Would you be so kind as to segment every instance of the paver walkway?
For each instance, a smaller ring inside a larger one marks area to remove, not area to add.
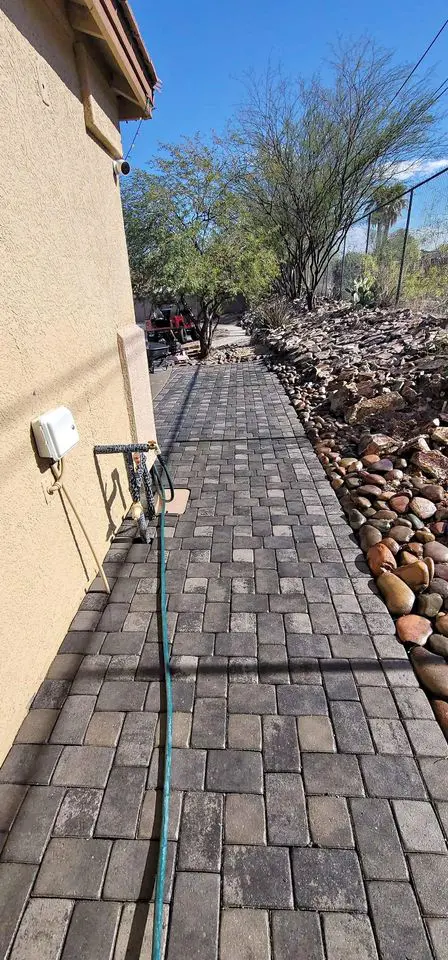
[[[393,625],[368,576],[334,494],[277,379],[255,364],[176,371],[157,399],[159,433],[177,485],[191,488],[186,515],[167,519],[169,618],[173,642],[175,719],[169,863],[167,884],[168,960],[404,960],[448,959],[448,946],[448,778],[445,741],[393,631]],[[151,915],[162,776],[163,708],[158,640],[156,546],[131,545],[126,523],[105,567],[115,583],[109,604],[97,582],[87,596],[0,772],[0,830],[8,831],[0,863],[0,956],[17,960],[133,960],[150,956]]]

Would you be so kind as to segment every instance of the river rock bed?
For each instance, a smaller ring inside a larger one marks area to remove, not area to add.
[[[413,314],[408,310],[389,311],[377,309],[355,311],[326,305],[311,314],[301,313],[285,328],[257,336],[270,348],[265,361],[278,376],[300,418],[359,541],[379,591],[396,622],[397,642],[405,645],[419,680],[430,698],[435,715],[448,738],[448,409],[448,319]]]

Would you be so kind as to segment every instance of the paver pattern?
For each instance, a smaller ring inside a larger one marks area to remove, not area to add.
[[[166,887],[167,960],[446,960],[448,937],[448,769],[447,746],[371,580],[334,494],[277,379],[257,363],[176,371],[157,398],[157,429],[177,485],[190,487],[187,513],[167,519],[168,616],[172,642],[175,714],[171,816]],[[85,598],[0,772],[0,829],[5,834],[0,863],[0,956],[20,960],[131,960],[150,955],[154,882],[159,839],[164,733],[164,692],[161,680],[158,613],[158,545],[133,544],[130,526],[125,522],[105,563],[114,588],[109,603],[97,580]]]

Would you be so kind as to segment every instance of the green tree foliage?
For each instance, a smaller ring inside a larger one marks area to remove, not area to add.
[[[251,81],[233,139],[241,164],[240,186],[255,222],[268,231],[281,261],[285,292],[289,293],[287,280],[295,276],[306,293],[308,305],[312,309],[316,288],[330,261],[337,253],[350,226],[372,202],[378,188],[393,182],[397,164],[409,159],[432,155],[436,148],[432,140],[435,94],[425,77],[410,82],[392,99],[393,91],[398,91],[408,70],[394,66],[391,55],[381,52],[370,42],[354,44],[337,55],[333,67],[333,84],[327,87],[319,78],[308,82],[286,79],[270,70],[265,77]]]
[[[179,145],[165,145],[150,172],[137,171],[124,189],[124,211],[133,286],[136,296],[150,296],[157,299],[168,294],[181,298],[194,295],[199,305],[197,326],[203,357],[208,353],[221,307],[226,300],[240,293],[250,300],[266,292],[277,272],[277,262],[261,228],[254,228],[235,189],[235,173],[218,140],[208,145],[196,137],[182,140]]]

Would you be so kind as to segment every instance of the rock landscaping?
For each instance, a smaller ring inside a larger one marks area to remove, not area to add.
[[[448,320],[416,314],[403,310],[334,308],[327,304],[310,314],[297,309],[297,316],[285,327],[272,331],[255,331],[255,337],[269,347],[268,366],[277,374],[305,428],[365,554],[376,585],[396,623],[398,641],[406,646],[415,670],[446,736],[448,727]]]

